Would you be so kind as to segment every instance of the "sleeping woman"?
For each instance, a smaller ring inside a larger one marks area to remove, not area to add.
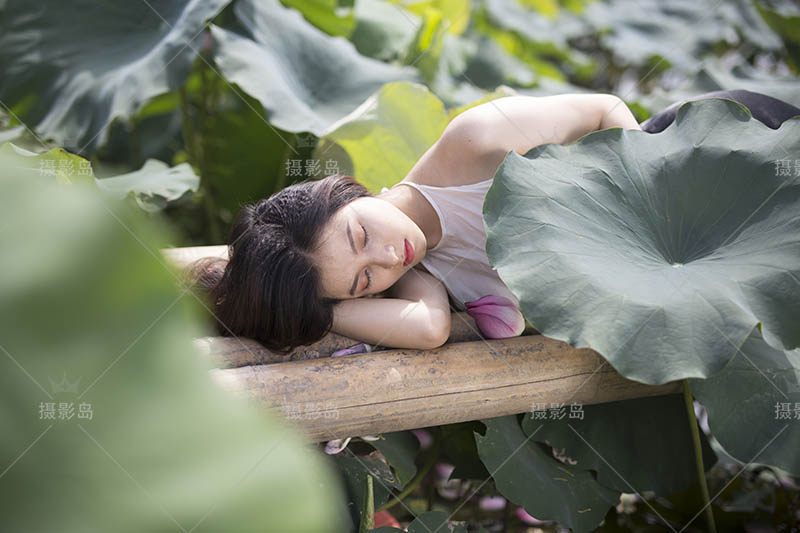
[[[470,108],[454,118],[403,179],[375,196],[351,177],[338,175],[295,183],[265,199],[242,207],[229,234],[229,260],[199,260],[191,270],[194,281],[210,294],[219,334],[254,338],[273,351],[284,353],[319,340],[330,331],[373,345],[403,348],[430,349],[444,344],[449,336],[452,309],[471,313],[485,338],[500,338],[520,335],[526,325],[517,299],[487,262],[482,205],[495,173],[510,149],[522,154],[543,143],[570,143],[591,132],[607,128],[642,129],[622,99],[610,94],[565,94],[541,97],[507,96]],[[780,100],[747,91],[718,91],[693,98],[721,96],[745,103],[756,118],[776,129],[784,119],[800,111]],[[643,124],[645,131],[660,132],[673,120],[679,101]]]

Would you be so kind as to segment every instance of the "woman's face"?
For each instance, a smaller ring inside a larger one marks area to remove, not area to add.
[[[382,292],[389,288],[424,257],[427,246],[425,235],[416,223],[391,202],[377,197],[362,197],[349,203],[337,211],[323,230],[314,260],[321,273],[324,296],[344,300]],[[405,240],[410,243],[413,250],[413,259],[405,266]]]

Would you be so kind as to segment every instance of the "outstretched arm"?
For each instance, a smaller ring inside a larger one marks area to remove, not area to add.
[[[453,119],[448,125],[440,138],[422,158],[411,173],[438,175],[442,185],[456,185],[460,183],[471,183],[492,176],[509,151],[513,150],[522,155],[541,144],[563,144],[572,142],[593,131],[614,127],[642,130],[629,108],[619,97],[611,94],[564,94],[541,97],[518,95],[499,98],[468,109]]]
[[[443,345],[449,336],[451,315],[446,290],[440,281],[429,274],[416,269],[411,269],[384,294],[389,297],[379,298],[360,298],[344,300],[334,307],[334,323],[331,331],[363,342],[389,347],[420,349],[431,349]]]

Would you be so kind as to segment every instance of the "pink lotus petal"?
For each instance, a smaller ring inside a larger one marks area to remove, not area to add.
[[[438,481],[447,481],[452,472],[455,468],[455,466],[448,463],[441,462],[435,464],[435,479]]]
[[[419,441],[421,451],[422,450],[427,449],[433,443],[433,438],[431,434],[428,430],[422,429],[413,429],[411,431]]]
[[[487,295],[477,300],[466,303],[467,312],[475,321],[484,336],[488,338],[505,338],[518,336],[525,330],[525,319],[521,312],[512,301],[505,297],[493,295]]]
[[[498,511],[504,509],[506,506],[507,502],[505,498],[501,496],[496,496],[492,497],[488,496],[485,496],[480,499],[479,504],[480,509],[486,511]]]
[[[328,441],[325,446],[324,451],[327,454],[333,455],[339,453],[344,450],[351,439],[349,436],[345,439],[336,439]]]
[[[515,514],[520,520],[526,524],[531,525],[537,526],[550,525],[554,522],[550,521],[542,521],[537,519],[526,512],[524,508],[518,507],[515,512]]]
[[[371,348],[367,344],[363,343],[360,343],[349,347],[336,351],[331,354],[331,357],[335,357],[360,353],[365,353],[370,352]]]

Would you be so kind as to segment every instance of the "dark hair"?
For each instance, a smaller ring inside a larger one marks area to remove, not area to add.
[[[322,296],[320,272],[311,260],[323,228],[338,210],[356,198],[373,196],[364,186],[349,176],[335,174],[319,180],[306,180],[291,185],[265,199],[243,206],[235,218],[228,241],[230,260],[217,258],[201,258],[188,267],[189,282],[208,294],[219,334],[241,336],[255,339],[274,352],[287,354],[297,347],[318,341],[328,333],[333,323],[333,306],[342,300]]]

